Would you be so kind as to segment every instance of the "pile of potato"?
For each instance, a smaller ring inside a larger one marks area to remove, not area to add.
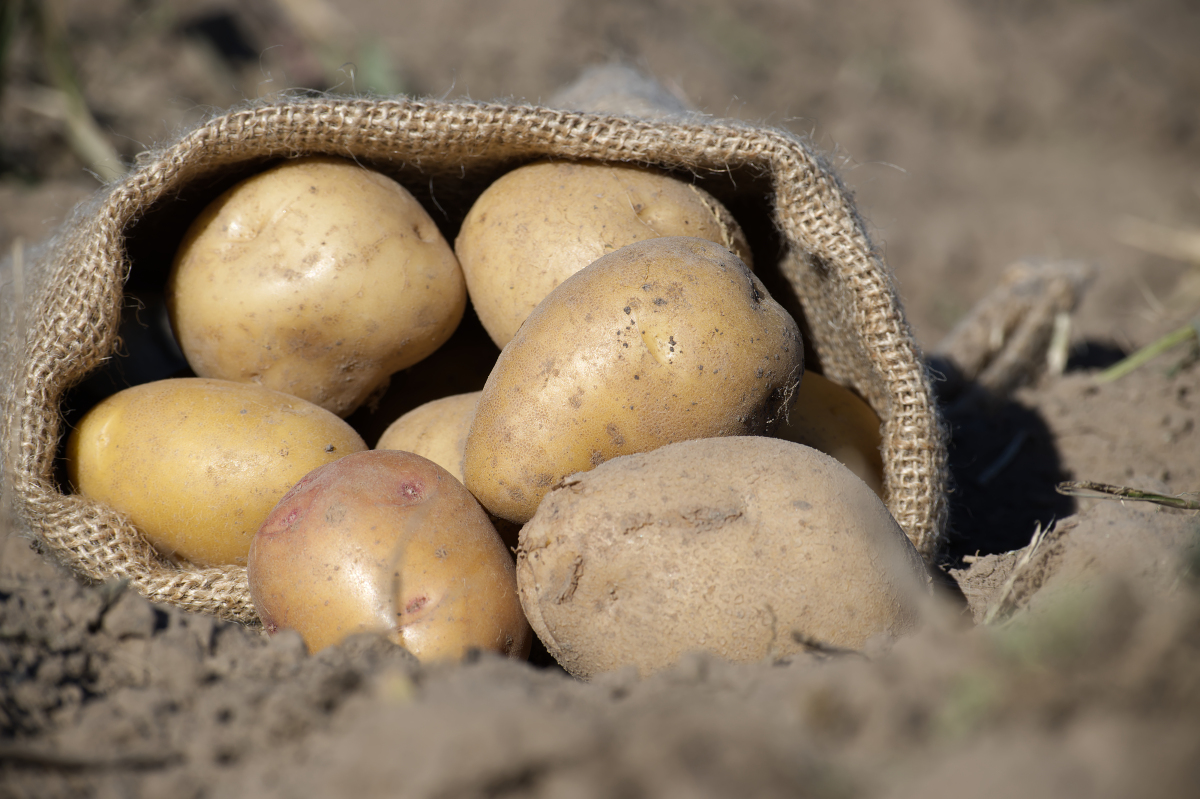
[[[135,386],[100,403],[76,427],[67,443],[68,477],[74,489],[125,512],[165,558],[201,565],[246,564],[254,603],[267,630],[296,629],[314,651],[359,631],[381,630],[425,660],[453,659],[476,647],[524,658],[531,644],[530,626],[564,667],[581,677],[631,664],[645,673],[667,666],[688,650],[705,649],[741,661],[783,656],[813,644],[858,648],[875,633],[901,634],[911,627],[927,579],[920,558],[883,505],[879,420],[862,399],[805,369],[799,327],[751,271],[752,254],[739,224],[713,196],[664,172],[622,165],[542,162],[517,168],[488,187],[467,214],[452,250],[422,206],[396,181],[350,162],[313,156],[286,162],[233,186],[200,214],[181,243],[166,287],[173,330],[195,376]],[[382,393],[391,375],[427,357],[449,339],[465,313],[467,298],[501,352],[481,392],[444,397],[399,417],[371,450],[344,418]]]

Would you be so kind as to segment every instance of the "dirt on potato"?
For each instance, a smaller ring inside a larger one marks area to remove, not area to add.
[[[102,139],[123,160],[215,110],[288,88],[545,101],[589,65],[615,60],[642,68],[699,111],[810,133],[848,180],[890,266],[920,344],[929,352],[1015,259],[1085,260],[1097,273],[1072,318],[1065,375],[1041,378],[990,405],[947,405],[953,482],[951,539],[939,571],[946,602],[917,634],[852,655],[814,648],[787,661],[735,666],[698,654],[645,681],[626,670],[579,683],[538,652],[527,665],[483,654],[457,666],[422,667],[401,650],[369,635],[309,657],[296,635],[275,636],[148,602],[116,583],[84,587],[11,534],[0,553],[0,797],[630,796],[999,797],[1189,797],[1200,782],[1200,513],[1129,502],[1077,499],[1054,492],[1060,480],[1093,480],[1200,499],[1200,369],[1183,345],[1115,383],[1097,384],[1096,371],[1185,323],[1200,310],[1200,274],[1170,233],[1200,229],[1200,10],[1183,0],[1030,3],[731,0],[596,3],[506,0],[485,13],[465,0],[413,5],[400,15],[383,0],[201,0],[56,0],[80,90]],[[41,241],[107,174],[71,140],[68,108],[28,19],[9,41],[0,101],[0,253]],[[481,389],[485,369],[457,373],[449,394]],[[373,441],[389,422],[361,410],[351,421]],[[130,301],[130,313],[152,334],[157,318]],[[336,10],[322,19],[295,15],[300,6]],[[435,398],[415,384],[409,407]],[[7,264],[0,292],[19,287]],[[131,363],[115,379],[137,380]]]

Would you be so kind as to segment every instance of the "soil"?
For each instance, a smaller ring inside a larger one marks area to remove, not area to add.
[[[816,650],[790,660],[737,666],[700,653],[646,680],[626,670],[579,683],[539,654],[526,664],[481,654],[458,666],[422,667],[403,651],[368,635],[311,656],[291,633],[275,636],[148,602],[118,583],[85,587],[12,534],[0,554],[0,796],[819,796],[1193,796],[1200,777],[1200,523],[1197,511],[1057,494],[1056,483],[1081,479],[1200,499],[1200,368],[1183,345],[1117,382],[1098,382],[1098,370],[1183,324],[1200,310],[1200,267],[1131,245],[1141,220],[1179,230],[1200,228],[1200,9],[1184,0],[995,3],[963,0],[812,2],[757,0],[582,3],[527,0],[398,5],[375,0],[298,4],[272,0],[56,0],[83,95],[105,138],[123,159],[232,103],[286,89],[365,90],[451,97],[545,99],[591,64],[620,61],[656,76],[679,100],[705,112],[809,133],[850,182],[895,275],[918,341],[929,352],[1017,259],[1084,260],[1096,273],[1072,319],[1068,367],[983,404],[946,403],[953,480],[951,540],[938,571],[941,589],[919,633],[853,653]],[[39,241],[96,187],[104,165],[82,160],[68,140],[60,103],[30,25],[21,26],[8,49],[0,107],[0,252]],[[328,6],[340,13],[308,28],[292,8]]]

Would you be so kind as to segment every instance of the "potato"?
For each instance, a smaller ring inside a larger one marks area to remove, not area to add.
[[[632,665],[643,675],[671,666],[685,652],[702,649],[739,663],[783,657],[815,645],[859,649],[875,633],[905,634],[914,627],[929,581],[919,554],[870,488],[832,458],[802,445],[766,437],[736,437],[682,442],[647,453],[614,459],[587,473],[575,475],[550,493],[521,533],[516,571],[522,604],[536,634],[565,669],[582,678]]]
[[[250,591],[256,608],[267,630],[295,629],[313,652],[358,632],[380,631],[424,661],[458,659],[470,648],[490,649],[515,658],[527,657],[532,637],[517,598],[513,560],[477,502],[454,477],[429,460],[406,452],[379,450],[354,454],[318,469],[303,478],[276,506],[255,536],[249,562]]]
[[[67,439],[67,478],[77,492],[107,504],[127,515],[160,553],[198,565],[245,564],[253,536],[266,515],[297,480],[316,467],[368,447],[356,432],[334,414],[293,396],[252,385],[202,378],[181,378],[154,382],[126,389],[101,402],[84,416]]]
[[[448,341],[428,358],[393,375],[385,392],[376,400],[347,417],[347,421],[369,441],[377,441],[392,422],[423,404],[452,395],[481,391],[500,353],[469,306],[461,324]]]
[[[486,330],[502,349],[539,302],[567,277],[608,253],[634,242],[661,236],[703,237],[726,247],[752,267],[750,248],[738,223],[720,202],[702,189],[660,172],[636,166],[587,162],[538,162],[514,170],[493,183],[477,200],[464,220],[454,246],[463,268],[472,302]]]
[[[467,435],[474,416],[476,404],[481,393],[477,391],[443,398],[426,403],[401,416],[386,429],[375,448],[407,451],[429,459],[446,469],[457,479],[462,480],[462,463]],[[512,549],[516,547],[520,526],[500,517],[488,516],[506,546]]]
[[[588,469],[616,456],[654,449],[667,443],[693,438],[766,433],[783,416],[803,369],[803,352],[797,325],[738,258],[718,245],[698,238],[669,237],[645,240],[607,255],[564,281],[536,309],[501,354],[483,390],[465,448],[463,467],[466,485],[491,513],[519,524],[528,520],[549,488],[568,475]]]
[[[455,256],[427,213],[405,189],[388,177],[340,159],[317,157],[292,160],[238,183],[207,207],[191,226],[175,258],[166,292],[172,325],[187,360],[197,375],[254,383],[300,396],[344,417],[386,384],[390,375],[425,358],[449,338],[463,315],[466,300],[464,279]]]
[[[462,478],[462,460],[467,436],[481,392],[472,392],[443,398],[426,403],[401,416],[388,427],[380,438],[375,448],[381,450],[400,450],[414,453],[432,461],[448,471],[461,482]]]
[[[880,498],[884,499],[881,423],[879,418],[867,403],[851,391],[810,370],[805,374],[796,394],[796,400],[786,422],[780,425],[776,435],[780,438],[809,446],[835,458],[868,485]]]

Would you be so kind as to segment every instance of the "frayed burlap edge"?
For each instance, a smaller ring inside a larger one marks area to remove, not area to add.
[[[301,99],[255,105],[216,117],[166,148],[144,154],[131,174],[110,186],[66,226],[43,255],[42,278],[29,298],[24,341],[19,341],[3,419],[11,448],[6,463],[16,514],[27,530],[77,573],[96,581],[124,578],[149,598],[251,624],[257,621],[249,596],[245,568],[180,568],[162,561],[125,517],[84,497],[63,494],[54,478],[55,451],[62,431],[60,407],[65,392],[115,352],[123,287],[129,268],[125,232],[154,205],[168,200],[194,181],[216,180],[224,170],[246,161],[320,153],[404,164],[424,172],[446,174],[549,156],[644,163],[699,173],[749,169],[771,180],[776,227],[788,250],[780,269],[797,290],[826,376],[859,391],[884,418],[885,483],[889,509],[928,562],[939,552],[946,520],[946,454],[944,437],[928,379],[888,270],[872,246],[845,187],[803,140],[782,131],[728,123],[671,123],[576,113],[522,105],[353,99]]]

